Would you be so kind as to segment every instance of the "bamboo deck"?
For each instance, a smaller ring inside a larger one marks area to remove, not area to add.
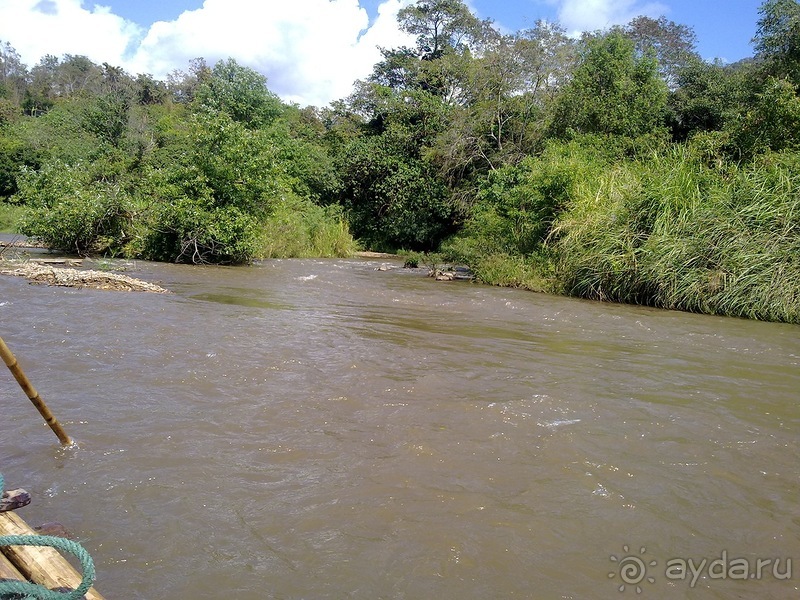
[[[76,589],[81,583],[81,576],[73,567],[56,549],[48,547],[9,546],[0,548],[0,579],[7,579],[32,582],[51,589]],[[0,535],[39,535],[20,516],[13,512],[0,512]],[[83,596],[87,600],[105,600],[93,587]]]

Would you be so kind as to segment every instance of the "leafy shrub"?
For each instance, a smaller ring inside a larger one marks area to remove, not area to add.
[[[174,202],[159,204],[149,223],[149,229],[144,233],[141,248],[137,253],[145,259],[198,264],[212,263],[227,264],[241,264],[250,262],[258,253],[261,240],[261,228],[257,219],[234,206],[209,207],[187,197],[183,197]]]
[[[40,158],[33,148],[16,137],[4,136],[0,131],[0,198],[12,196],[17,190],[17,179],[20,169],[24,166],[35,168],[39,166]]]
[[[568,142],[551,142],[541,156],[525,158],[518,166],[506,166],[490,174],[479,189],[477,201],[461,232],[443,244],[441,250],[450,260],[465,262],[480,272],[480,264],[508,266],[510,257],[520,257],[517,265],[529,265],[526,257],[550,255],[543,247],[550,236],[553,223],[573,198],[594,181],[622,151],[620,147],[604,143],[605,138],[601,136],[583,136]],[[489,272],[499,272],[493,266],[482,279],[487,282],[496,282]],[[549,275],[548,267],[541,276],[545,280]],[[530,279],[526,274],[517,279]],[[540,266],[545,263],[533,261]],[[487,261],[492,256],[499,257]]]
[[[18,180],[19,190],[13,200],[26,204],[26,211],[20,222],[20,232],[41,241],[49,247],[83,255],[99,252],[118,252],[125,237],[125,231],[131,229],[130,197],[116,184],[90,180],[88,171],[81,164],[71,167],[59,161],[52,161],[38,171],[24,168]]]

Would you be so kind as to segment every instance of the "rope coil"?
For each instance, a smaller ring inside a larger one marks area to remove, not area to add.
[[[67,552],[77,557],[81,564],[82,576],[81,584],[75,590],[63,592],[49,589],[40,585],[24,581],[4,580],[0,581],[0,600],[80,600],[91,587],[95,579],[95,570],[93,560],[87,551],[78,543],[71,540],[53,536],[33,535],[9,535],[0,537],[0,546],[18,546],[51,547],[57,550]],[[0,497],[4,489],[4,478],[0,473]]]

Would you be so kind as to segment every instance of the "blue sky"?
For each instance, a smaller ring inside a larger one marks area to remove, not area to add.
[[[411,0],[209,0],[43,0],[0,0],[0,41],[10,43],[31,67],[44,55],[83,54],[99,63],[106,62],[122,66],[131,73],[147,72],[161,78],[178,69],[186,69],[190,59],[203,56],[211,63],[228,56],[267,75],[270,87],[284,99],[304,104],[323,105],[347,95],[356,79],[365,77],[379,58],[377,46],[394,47],[410,41],[396,28],[396,11]],[[755,32],[761,0],[729,0],[725,2],[687,0],[465,0],[478,17],[491,19],[507,33],[532,26],[539,19],[559,22],[572,34],[626,23],[636,15],[661,16],[693,28],[698,38],[698,50],[704,58],[733,62],[752,55],[751,40]]]
[[[698,49],[706,59],[720,58],[732,62],[752,55],[751,40],[755,32],[761,0],[729,0],[725,2],[717,2],[706,0],[662,0],[658,2],[583,3],[588,6],[600,4],[618,5],[622,13],[636,12],[636,8],[659,5],[652,14],[663,15],[677,23],[691,26],[698,37]],[[472,0],[469,4],[483,18],[490,18],[506,29],[513,31],[532,26],[538,19],[559,20],[559,2],[544,0]],[[104,3],[110,5],[116,13],[144,26],[158,20],[173,20],[186,10],[193,10],[202,6],[202,0],[144,0],[108,1]],[[361,0],[360,5],[366,9],[372,19],[376,17],[380,0]]]

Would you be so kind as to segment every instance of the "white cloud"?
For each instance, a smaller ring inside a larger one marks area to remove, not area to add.
[[[135,60],[146,71],[163,74],[167,66],[176,62],[186,65],[189,59],[202,56],[211,63],[229,56],[268,75],[270,87],[287,100],[320,105],[349,94],[355,79],[365,77],[380,57],[376,45],[394,46],[403,39],[397,27],[395,14],[403,4],[402,0],[390,0],[381,5],[377,19],[370,27],[368,13],[354,0],[294,0],[290,2],[241,0],[206,0],[202,8],[184,13],[175,21],[168,23],[156,23],[143,41]]]
[[[626,24],[636,16],[643,15],[653,17],[657,17],[664,14],[668,11],[668,7],[658,2],[641,2],[637,0],[557,0],[553,3],[558,5],[558,20],[570,33],[577,33],[607,28],[613,25]]]
[[[0,0],[0,39],[11,44],[20,54],[25,62],[31,66],[47,53],[59,56],[64,54],[85,55],[96,62],[118,64],[127,47],[141,32],[138,26],[113,14],[106,7],[96,6],[90,10],[82,8],[80,0]]]
[[[150,73],[161,79],[175,69],[186,70],[190,59],[202,57],[210,64],[229,57],[266,75],[269,87],[284,99],[302,104],[322,105],[349,94],[356,79],[366,77],[380,57],[377,46],[394,47],[412,42],[397,28],[396,13],[411,0],[386,0],[380,5],[376,19],[370,24],[367,12],[354,0],[206,0],[200,9],[185,12],[173,21],[153,23],[147,33],[103,7],[82,8],[80,0],[0,0],[0,40],[10,42],[30,67],[46,54],[84,54],[97,63],[107,62],[122,66],[131,73]]]

